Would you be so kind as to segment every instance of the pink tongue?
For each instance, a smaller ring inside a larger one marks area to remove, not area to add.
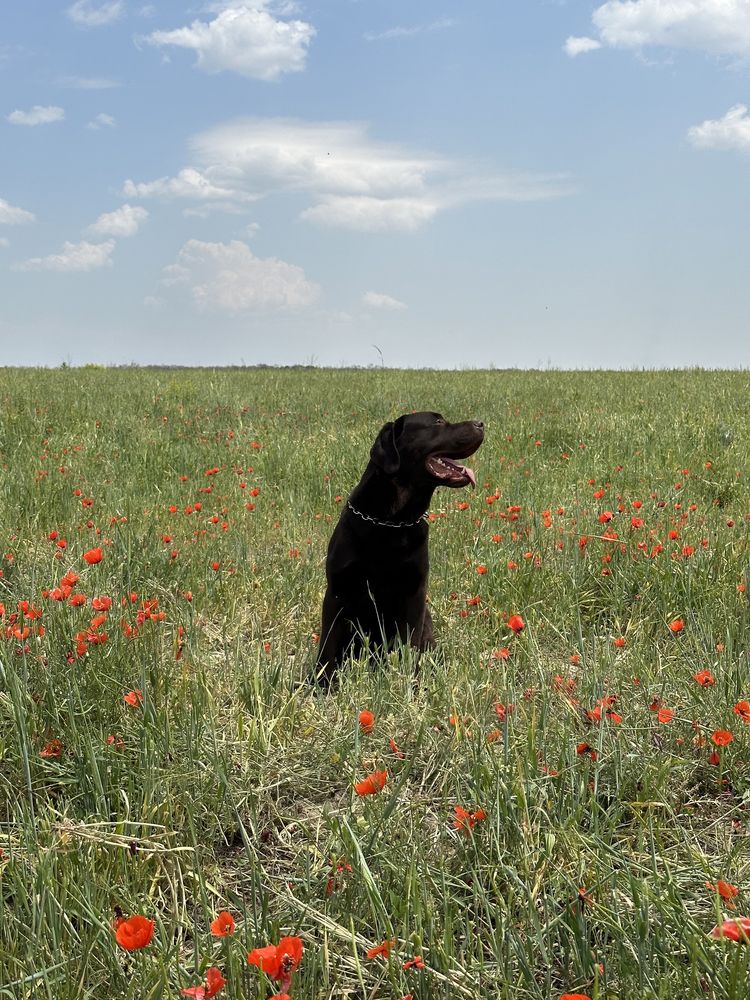
[[[476,477],[473,469],[472,468],[455,463],[462,471],[463,473],[467,475],[470,481],[475,488],[476,485]]]

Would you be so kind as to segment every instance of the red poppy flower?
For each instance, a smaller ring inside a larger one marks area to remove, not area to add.
[[[736,942],[745,944],[750,943],[750,918],[739,918],[726,921],[722,924],[716,926],[709,932],[709,936],[716,939],[725,938]]]
[[[382,790],[386,783],[388,776],[387,770],[374,772],[366,778],[354,785],[354,790],[358,796],[364,796],[374,794]]]
[[[60,739],[56,738],[50,740],[40,752],[40,756],[44,758],[56,758],[61,756],[63,749],[63,745]]]
[[[195,998],[195,1000],[207,1000],[212,997],[216,996],[226,983],[218,967],[209,967],[206,973],[206,985],[188,988],[182,990],[181,995]]]
[[[734,713],[738,715],[744,723],[750,723],[750,703],[746,700],[742,700],[734,705]]]
[[[613,640],[613,645],[618,648],[623,648],[626,644],[626,639],[623,637],[618,637]]]
[[[117,925],[115,934],[117,943],[124,949],[129,951],[136,950],[146,947],[151,941],[154,933],[154,921],[140,915],[136,915],[126,919],[120,920]]]
[[[364,710],[359,713],[358,719],[360,728],[362,732],[368,734],[373,732],[375,725],[375,716],[370,710]]]
[[[715,678],[709,669],[705,669],[693,675],[693,679],[699,684],[704,687],[712,686],[715,682]]]
[[[87,564],[92,565],[96,564],[102,561],[103,557],[103,551],[99,546],[84,553],[83,557]]]
[[[407,970],[411,968],[424,969],[425,967],[425,963],[420,955],[416,955],[411,959],[403,963],[403,969]]]
[[[658,721],[662,724],[667,724],[671,722],[674,716],[674,712],[670,709],[665,707],[660,707],[657,711],[657,715]]]
[[[122,697],[125,702],[133,707],[139,707],[143,702],[143,694],[140,689],[136,689],[129,692]]]
[[[452,825],[456,829],[462,830],[468,834],[478,821],[485,820],[487,813],[481,809],[472,813],[460,806],[454,806],[455,818]]]
[[[711,737],[712,742],[717,746],[723,747],[728,745],[733,739],[733,735],[730,731],[722,730],[716,730]]]
[[[303,952],[303,943],[300,937],[283,937],[278,945],[271,945],[254,950],[248,954],[248,963],[256,966],[271,978],[282,981],[285,985],[289,985],[291,975],[298,967],[301,961]]]
[[[520,614],[513,614],[508,620],[508,626],[514,633],[519,634],[525,627],[525,622]]]
[[[371,959],[379,956],[388,957],[392,948],[396,945],[396,940],[385,940],[380,944],[368,950],[366,958]]]
[[[227,911],[221,911],[210,925],[212,935],[219,937],[223,937],[228,936],[234,933],[236,925],[232,914]]]
[[[592,1000],[588,995],[577,993],[565,993],[560,996],[559,1000]]]
[[[668,627],[673,634],[677,634],[683,631],[685,626],[684,620],[678,618],[669,623]]]
[[[729,907],[733,909],[733,900],[739,893],[739,888],[736,886],[719,879],[715,885],[709,882],[705,882],[706,888],[713,892],[716,892],[722,899],[726,901]]]

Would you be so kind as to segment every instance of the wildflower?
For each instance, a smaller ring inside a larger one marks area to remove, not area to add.
[[[706,888],[712,892],[716,892],[727,904],[732,909],[734,905],[733,900],[739,893],[738,887],[719,879],[715,885],[707,881],[705,883]]]
[[[374,794],[382,790],[386,783],[388,776],[387,770],[374,772],[366,778],[354,785],[354,790],[359,797]]]
[[[715,939],[724,938],[740,943],[750,943],[750,918],[737,918],[737,919],[725,921],[720,925],[715,926],[709,933],[709,936]]]
[[[90,565],[96,564],[102,561],[103,557],[103,551],[99,546],[84,553],[83,557],[86,563]]]
[[[206,1000],[217,995],[220,990],[227,984],[218,968],[214,966],[208,969],[206,973],[206,985],[188,988],[182,990],[180,995],[196,998],[196,1000]]]
[[[560,996],[559,1000],[592,1000],[588,995],[577,993],[565,993]]]
[[[715,683],[715,678],[709,669],[705,669],[692,676],[694,680],[703,687],[709,687]]]
[[[472,829],[477,822],[486,819],[487,813],[482,809],[471,813],[459,805],[454,807],[455,818],[452,825],[455,829],[462,830],[467,833]]]
[[[336,890],[342,887],[344,883],[338,880],[337,876],[353,872],[352,866],[344,858],[335,865],[335,874],[330,876],[326,885],[326,895],[330,897]]]
[[[730,731],[724,730],[716,730],[711,737],[712,742],[717,746],[722,747],[727,746],[733,739],[733,735]]]
[[[667,724],[671,722],[674,716],[674,712],[670,709],[665,707],[659,707],[657,710],[657,717],[658,721],[662,724]]]
[[[234,933],[236,925],[232,914],[227,911],[221,911],[210,925],[211,933],[217,937],[225,937]]]
[[[413,968],[421,969],[425,968],[425,963],[420,955],[415,955],[413,958],[403,963],[403,969],[406,970]]]
[[[404,758],[404,754],[398,746],[392,737],[389,741],[389,746],[391,750],[398,758],[402,759]]]
[[[140,915],[136,915],[126,919],[117,919],[115,934],[117,943],[124,949],[129,951],[136,950],[146,947],[152,940],[154,929],[154,921]]]
[[[56,758],[61,756],[63,749],[63,745],[60,739],[54,738],[46,743],[45,747],[40,752],[40,756],[44,758]]]
[[[248,954],[248,963],[256,966],[271,978],[280,981],[282,985],[282,989],[287,990],[291,984],[292,973],[297,969],[301,961],[303,952],[303,941],[298,937],[291,936],[282,938],[278,945],[271,945],[254,950]]]
[[[133,707],[139,707],[143,702],[143,694],[140,689],[136,689],[129,692],[123,696],[123,700],[129,705]]]
[[[626,644],[626,639],[623,637],[618,637],[613,640],[613,645],[617,648],[623,648]]]
[[[513,614],[508,621],[508,626],[514,633],[519,634],[525,627],[525,622],[520,614]]]
[[[734,713],[740,717],[744,723],[750,723],[750,703],[746,700],[742,700],[734,705]]]
[[[388,957],[392,948],[396,945],[395,939],[391,940],[385,940],[380,944],[368,950],[366,958],[371,959],[379,956]]]
[[[668,627],[673,634],[678,634],[684,630],[685,624],[681,618],[678,618],[669,623]]]
[[[373,732],[375,725],[375,716],[370,710],[364,710],[359,713],[358,719],[360,728],[362,732],[368,734]]]
[[[588,755],[592,761],[596,761],[598,756],[597,751],[590,746],[587,742],[581,742],[576,747],[576,753],[579,755]]]

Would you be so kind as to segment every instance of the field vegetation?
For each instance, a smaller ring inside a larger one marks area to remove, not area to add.
[[[572,993],[600,1000],[683,997],[740,1000],[750,994],[750,954],[738,919],[750,914],[750,671],[747,658],[750,417],[750,378],[745,372],[548,372],[3,370],[0,378],[0,999],[153,1000],[189,995],[261,1000],[286,992],[295,1000],[334,998],[545,1000]],[[439,646],[416,667],[410,649],[361,656],[343,671],[340,688],[329,696],[311,687],[329,533],[383,423],[404,411],[437,408],[450,420],[484,419],[486,443],[473,460],[479,488],[434,494],[429,597]]]

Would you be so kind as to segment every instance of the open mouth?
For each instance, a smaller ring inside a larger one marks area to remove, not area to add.
[[[431,455],[427,458],[426,465],[427,471],[444,485],[452,487],[461,487],[470,484],[476,487],[476,478],[474,470],[446,456]]]

